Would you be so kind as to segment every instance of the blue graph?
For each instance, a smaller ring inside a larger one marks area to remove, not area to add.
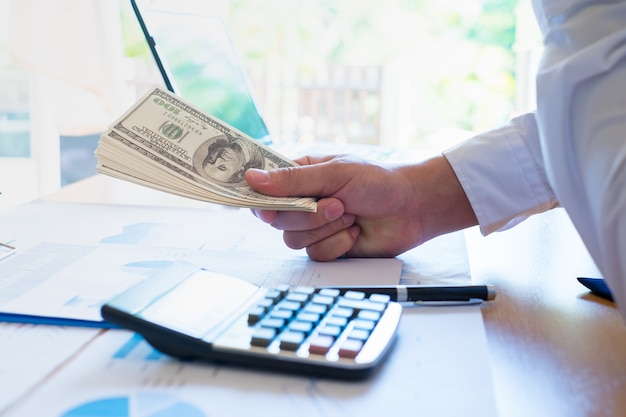
[[[139,223],[123,226],[123,230],[121,234],[109,236],[102,239],[100,243],[134,244],[138,244],[157,228],[165,226],[157,223],[152,223],[147,222],[143,223]]]
[[[154,361],[163,359],[164,354],[154,349],[145,341],[141,335],[137,333],[135,333],[113,354],[113,359],[123,360],[125,359],[136,358],[140,360],[145,360]]]
[[[134,396],[124,396],[107,398],[96,400],[82,404],[64,413],[61,417],[206,417],[205,413],[196,407],[188,403],[169,396],[156,393],[140,393]]]

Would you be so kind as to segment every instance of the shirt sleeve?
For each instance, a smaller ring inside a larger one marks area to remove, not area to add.
[[[484,235],[511,227],[533,214],[539,213],[559,205],[546,177],[534,112],[513,119],[504,126],[473,137],[450,149],[443,153],[451,165],[463,188],[477,217],[481,231]]]

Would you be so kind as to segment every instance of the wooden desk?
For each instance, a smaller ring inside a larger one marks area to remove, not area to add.
[[[495,302],[484,305],[482,311],[487,333],[498,406],[502,416],[626,416],[626,327],[613,304],[591,294],[576,280],[576,276],[599,276],[596,269],[573,226],[562,208],[530,218],[513,229],[483,238],[475,230],[467,234],[469,258],[474,281],[494,284],[499,292]]]
[[[492,359],[492,371],[499,410],[501,417],[576,416],[625,416],[626,411],[626,327],[613,304],[591,295],[576,280],[577,276],[596,276],[597,271],[564,211],[558,209],[531,218],[511,230],[483,237],[473,228],[466,233],[471,270],[474,282],[494,284],[499,292],[495,301],[483,304],[482,310]],[[180,199],[103,177],[95,177],[68,187],[51,198],[69,201],[142,204],[180,204]]]

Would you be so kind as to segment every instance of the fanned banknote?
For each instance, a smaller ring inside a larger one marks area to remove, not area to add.
[[[258,193],[248,186],[243,175],[248,168],[272,169],[297,165],[295,163],[216,118],[200,111],[171,92],[155,87],[143,96],[102,135],[95,153],[98,160],[97,168],[100,173],[189,198],[230,206],[266,209],[316,211],[316,199],[305,197],[299,198],[273,197]]]

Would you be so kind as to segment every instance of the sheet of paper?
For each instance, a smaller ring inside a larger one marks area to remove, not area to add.
[[[0,242],[10,243],[17,247],[18,254],[45,242],[64,243],[93,246],[104,244],[118,244],[193,249],[208,251],[234,252],[246,254],[297,255],[305,256],[305,251],[288,249],[282,239],[282,233],[257,219],[248,210],[221,208],[209,205],[205,208],[190,208],[71,203],[37,201],[0,213]],[[412,283],[463,282],[469,280],[469,269],[463,233],[452,233],[432,240],[398,258],[412,261],[403,273]]]
[[[257,219],[246,210],[220,209],[206,210],[194,209],[35,202],[3,214],[0,218],[0,238],[18,248],[16,254],[0,261],[0,313],[30,315],[94,321],[100,321],[99,308],[103,302],[172,262],[183,261],[248,280],[259,285],[270,286],[282,283],[293,285],[366,285],[399,283],[403,263],[398,259],[343,259],[326,263],[313,262],[301,251],[290,250],[283,243],[280,233]]]
[[[287,256],[283,255],[247,254],[229,252],[143,246],[113,245],[101,245],[93,247],[80,245],[45,243],[0,264],[0,275],[4,287],[0,295],[0,313],[20,314],[81,320],[100,321],[100,306],[109,299],[174,262],[184,261],[204,268],[242,278],[261,286],[271,286],[283,283],[308,286],[397,284],[401,275],[402,263],[396,259],[343,259],[330,263],[316,263],[301,255]]]
[[[221,208],[211,206],[204,209],[194,208],[91,204],[37,201],[2,212],[0,218],[0,242],[9,243],[17,247],[18,253],[29,249],[43,242],[69,243],[85,245],[110,244],[123,244],[143,246],[158,246],[207,250],[248,251],[259,248],[259,236],[263,236],[263,249],[285,254],[299,253],[286,248],[282,242],[281,233],[258,220],[247,210]]]
[[[246,210],[222,209],[211,206],[201,208],[159,207],[51,202],[34,202],[3,212],[0,218],[0,241],[16,245],[17,253],[0,261],[0,270],[15,258],[23,255],[23,270],[12,264],[17,275],[0,274],[0,304],[13,303],[21,312],[31,311],[34,306],[43,315],[46,311],[71,316],[80,313],[92,317],[105,296],[104,290],[115,292],[143,276],[160,263],[181,258],[191,259],[225,273],[251,277],[270,284],[277,275],[284,279],[288,274],[290,282],[306,284],[324,277],[336,284],[348,279],[351,284],[372,278],[372,283],[382,283],[397,278],[404,259],[410,260],[412,265],[402,270],[403,283],[468,282],[469,269],[462,235],[452,234],[438,238],[395,260],[344,260],[339,263],[312,263],[302,251],[293,251],[285,246],[280,232],[259,221]],[[3,324],[0,332],[0,381],[16,381],[0,392],[0,409],[23,395],[81,348],[97,331],[92,329]],[[106,278],[102,283],[107,287],[85,285],[93,281],[99,270],[108,271],[112,265],[102,265],[102,257],[122,268],[123,274],[129,281]],[[82,299],[77,290],[66,286],[70,282],[77,283],[82,292]],[[96,274],[79,273],[84,267],[90,267]],[[101,262],[89,265],[94,256]],[[51,289],[50,298],[42,289]],[[71,274],[63,276],[60,272],[66,270]],[[454,260],[447,255],[455,252]]]
[[[81,328],[70,328],[54,326],[37,326],[30,324],[18,324],[0,323],[0,379],[1,383],[0,396],[0,412],[31,389],[41,380],[74,354],[82,347],[97,335],[100,330]]]
[[[401,283],[407,285],[466,285],[471,283],[470,269],[464,231],[444,235],[431,240],[397,257],[404,263]]]
[[[139,337],[126,331],[111,330],[100,336],[74,360],[8,413],[12,417],[28,417],[43,415],[60,417],[93,416],[177,417],[232,416],[312,416],[329,417],[392,416],[397,417],[422,415],[443,417],[466,415],[497,416],[488,357],[486,339],[479,307],[461,307],[419,307],[405,309],[396,343],[379,371],[369,379],[361,382],[351,382],[317,379],[236,368],[220,365],[180,362],[156,352]]]

